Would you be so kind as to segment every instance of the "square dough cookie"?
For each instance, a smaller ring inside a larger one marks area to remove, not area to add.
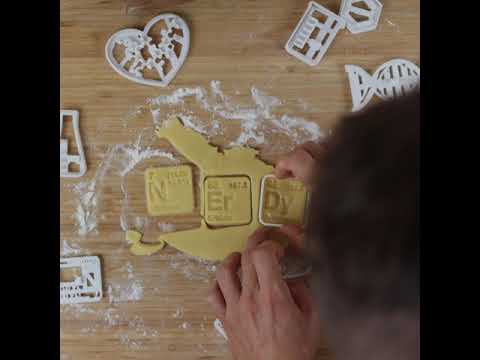
[[[305,210],[307,205],[308,195],[305,187],[301,181],[285,179],[280,180],[271,175],[267,175],[262,179],[261,188],[261,196],[260,203],[259,220],[263,225],[276,226],[280,226],[284,224],[291,224],[304,225]]]
[[[150,168],[145,171],[146,196],[147,200],[147,207],[149,215],[153,216],[157,216],[181,214],[185,214],[192,213],[194,209],[194,196],[192,171],[189,165],[182,165],[182,166]]]
[[[249,224],[252,219],[251,185],[250,180],[247,176],[232,176],[228,177],[209,177],[205,179],[204,187],[205,219],[206,223],[212,226],[223,226],[242,225]]]

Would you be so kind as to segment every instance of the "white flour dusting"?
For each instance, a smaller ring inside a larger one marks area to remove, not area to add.
[[[201,133],[209,139],[215,136],[223,136],[229,127],[239,128],[240,132],[235,138],[224,138],[230,146],[249,145],[266,147],[283,152],[300,143],[321,138],[325,135],[317,124],[301,117],[286,113],[282,108],[286,104],[278,98],[261,91],[255,86],[250,88],[249,104],[239,104],[237,100],[223,93],[220,81],[211,81],[209,89],[199,87],[178,89],[167,95],[148,100],[148,109],[138,107],[123,121],[126,128],[143,110],[151,111],[154,125],[159,126],[171,115],[179,115],[185,126]],[[171,164],[178,163],[173,154],[153,146],[153,127],[140,130],[133,144],[119,144],[108,147],[106,153],[98,155],[102,159],[93,179],[72,186],[76,199],[75,219],[78,235],[98,234],[98,224],[104,215],[103,210],[105,184],[120,184],[119,195],[122,201],[120,224],[123,230],[134,228],[143,231],[149,223],[162,233],[176,231],[176,224],[151,219],[146,215],[130,213],[127,180],[129,174],[138,175],[134,170],[149,159],[160,158]],[[106,273],[105,286],[106,308],[97,307],[98,304],[75,304],[61,307],[62,316],[88,320],[80,331],[83,336],[90,336],[102,331],[114,332],[119,342],[130,350],[143,349],[146,345],[144,340],[158,336],[158,330],[147,326],[142,318],[132,314],[136,302],[142,301],[148,288],[167,304],[176,300],[169,300],[169,294],[164,294],[164,287],[149,283],[136,274],[131,263],[127,262],[120,270],[122,275],[114,280]],[[215,264],[179,253],[161,253],[156,255],[156,260],[166,262],[167,266],[161,278],[166,279],[173,274],[182,274],[188,281],[209,283],[216,269]],[[185,331],[212,331],[202,322],[198,328],[184,318],[185,308],[175,303],[177,310],[171,315],[180,322],[174,325]],[[65,256],[89,254],[89,250],[63,240],[60,253]],[[284,134],[288,140],[285,144],[277,145],[277,134]],[[115,262],[118,253],[115,249],[108,261]],[[207,112],[207,117],[196,110],[195,105],[200,111]],[[306,112],[308,106],[305,102],[302,106]],[[118,251],[124,250],[120,241]],[[239,97],[238,90],[233,93]],[[62,334],[66,328],[62,325]]]
[[[394,27],[396,32],[400,32],[400,28],[399,26],[388,19],[386,19],[386,21],[388,24],[389,25],[393,27]]]
[[[142,348],[144,344],[139,338],[150,338],[158,336],[158,331],[149,327],[145,326],[144,319],[136,315],[132,320],[128,321],[129,332],[125,332],[120,334],[119,338],[120,342],[124,345],[130,350],[138,350]]]
[[[132,146],[120,146],[118,150],[119,154],[124,159],[123,166],[119,170],[119,175],[123,177],[133,170],[137,165],[143,161],[157,157],[161,157],[166,158],[173,161],[176,161],[173,154],[157,149],[153,149],[150,147],[142,148],[141,143],[143,133],[138,138],[136,143]]]
[[[158,254],[159,258],[168,262],[171,269],[175,270],[175,272],[182,274],[186,279],[197,282],[201,281],[202,282],[209,283],[211,280],[211,275],[215,273],[216,269],[216,265],[212,262],[187,255],[183,253],[177,253],[175,254]]]
[[[174,318],[180,319],[183,318],[184,314],[184,308],[180,306],[180,307],[177,308],[175,313],[173,314],[172,315],[173,319]]]
[[[284,152],[305,141],[320,139],[325,136],[319,125],[303,118],[281,113],[280,108],[284,104],[279,98],[266,94],[254,86],[250,89],[251,105],[240,105],[222,91],[220,81],[211,81],[209,92],[201,87],[183,88],[147,101],[151,110],[154,125],[162,125],[163,120],[174,114],[180,116],[185,126],[193,129],[209,138],[219,135],[223,135],[228,124],[233,122],[240,126],[240,134],[229,142],[229,146],[259,145],[268,147],[269,151],[279,150]],[[84,236],[91,233],[98,234],[97,228],[99,219],[102,190],[101,184],[108,172],[120,177],[123,196],[120,226],[126,232],[133,224],[129,218],[129,198],[125,183],[126,176],[137,166],[146,160],[154,158],[163,158],[175,164],[176,160],[172,153],[155,148],[150,145],[140,145],[146,132],[153,135],[153,127],[142,130],[134,143],[129,145],[119,144],[110,147],[103,158],[98,170],[92,180],[78,183],[72,187],[77,196],[77,204],[74,216],[79,235]],[[211,114],[211,119],[200,118],[190,109],[186,108],[187,100],[193,100],[197,106]],[[275,140],[277,134],[285,134],[287,140],[280,150]],[[137,109],[134,113],[138,114],[141,110]],[[168,115],[165,108],[169,109]]]
[[[171,115],[178,115],[183,121],[185,126],[193,129],[198,132],[212,136],[220,134],[223,130],[218,118],[224,121],[237,121],[241,128],[240,135],[234,140],[230,142],[229,146],[249,145],[253,146],[260,145],[275,145],[274,137],[267,136],[282,131],[290,140],[289,148],[306,141],[317,140],[323,137],[324,133],[316,123],[301,118],[279,113],[279,107],[283,105],[282,101],[276,97],[268,95],[255,87],[250,90],[252,105],[239,105],[221,91],[221,85],[219,81],[212,81],[210,85],[210,95],[206,89],[201,87],[176,89],[171,95],[163,95],[153,99],[149,99],[147,103],[150,105],[153,119],[155,125],[161,125],[163,121]],[[204,122],[189,112],[185,113],[181,111],[165,112],[164,107],[171,107],[179,104],[184,108],[186,98],[194,99],[198,106],[212,115],[212,119],[207,119],[208,123]]]
[[[78,255],[82,253],[84,251],[76,244],[69,245],[67,241],[65,240],[63,240],[63,247],[61,252],[61,256],[65,256]]]
[[[138,350],[145,347],[143,339],[151,339],[159,336],[159,330],[146,325],[144,319],[137,315],[130,315],[129,312],[120,310],[118,306],[121,301],[135,301],[142,298],[136,290],[122,292],[123,286],[125,289],[134,288],[132,284],[144,283],[137,276],[131,263],[129,262],[119,270],[122,272],[122,278],[127,280],[127,284],[119,287],[120,283],[111,283],[107,286],[110,288],[120,289],[120,293],[111,297],[110,307],[103,309],[96,304],[76,304],[62,305],[60,310],[63,315],[61,318],[61,329],[64,328],[65,317],[78,320],[84,318],[88,318],[92,320],[86,322],[87,325],[80,329],[80,333],[84,336],[91,336],[100,331],[107,331],[111,333],[113,329],[118,328],[119,331],[113,332],[121,344],[125,345],[128,350]]]
[[[109,303],[111,304],[127,302],[135,302],[141,300],[143,297],[144,290],[143,281],[134,275],[133,267],[131,263],[127,262],[123,268],[122,266],[122,271],[126,272],[127,281],[119,283],[109,283],[107,290]]]
[[[176,227],[175,224],[167,223],[158,223],[158,226],[161,232],[163,233],[167,233],[176,231]]]
[[[102,193],[102,183],[105,179],[106,175],[114,174],[122,179],[121,187],[124,197],[122,205],[122,213],[120,219],[120,224],[123,230],[128,230],[128,225],[125,214],[128,203],[128,195],[123,188],[125,176],[139,164],[146,160],[156,158],[164,158],[173,162],[177,162],[172,154],[160,149],[154,149],[149,146],[142,146],[141,143],[144,133],[142,132],[138,137],[134,144],[119,144],[111,146],[107,151],[93,179],[90,181],[79,182],[73,186],[73,190],[77,197],[77,204],[76,211],[74,215],[79,235],[84,236],[90,233],[98,233],[97,229],[100,211],[99,203]]]
[[[192,325],[188,322],[184,322],[178,327],[184,330],[190,330],[192,329]]]
[[[115,146],[107,151],[98,170],[92,180],[80,182],[74,185],[73,186],[73,190],[77,197],[77,206],[74,216],[78,230],[79,236],[84,236],[92,232],[97,234],[97,212],[98,214],[97,201],[98,197],[101,196],[101,187],[99,186],[109,169],[111,163],[115,156]]]
[[[76,211],[74,216],[78,227],[78,233],[80,236],[84,236],[91,232],[96,231],[97,223],[97,213],[96,215],[97,205],[96,180],[88,182],[79,182],[73,186],[73,191],[78,195]]]

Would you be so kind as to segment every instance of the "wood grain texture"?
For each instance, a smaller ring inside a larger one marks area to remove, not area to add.
[[[419,43],[420,0],[383,1],[384,9],[377,31],[356,35],[341,31],[318,68],[306,66],[285,52],[284,45],[309,1],[282,0],[61,0],[61,108],[80,110],[80,124],[88,165],[88,173],[80,180],[61,180],[61,250],[64,241],[81,246],[82,253],[102,256],[104,284],[130,284],[124,265],[130,263],[144,287],[143,298],[136,302],[108,303],[107,286],[102,303],[82,307],[84,311],[61,307],[61,359],[87,360],[98,359],[231,359],[225,343],[212,328],[213,316],[205,299],[212,273],[206,271],[206,265],[187,260],[170,247],[162,254],[146,257],[133,257],[129,252],[119,225],[121,205],[120,182],[113,177],[102,188],[102,213],[97,233],[79,237],[73,218],[76,204],[71,185],[94,178],[108,145],[132,143],[134,134],[149,122],[125,122],[137,106],[145,104],[146,99],[170,93],[176,88],[200,86],[208,88],[211,80],[220,80],[225,94],[236,94],[238,101],[248,103],[252,85],[281,99],[292,114],[316,121],[325,130],[332,128],[341,114],[351,111],[351,100],[347,77],[344,71],[344,64],[357,64],[372,74],[380,64],[393,58],[404,58],[420,65]],[[104,46],[111,33],[127,27],[142,28],[151,18],[163,12],[174,12],[185,18],[192,33],[190,53],[183,68],[167,89],[162,89],[138,85],[121,78],[109,66],[104,57]],[[144,193],[140,185],[133,182],[134,206],[143,207]],[[321,4],[337,12],[340,6],[340,0],[321,0]],[[197,221],[194,216],[175,219],[187,227]],[[330,358],[328,350],[324,347],[319,358]],[[303,108],[298,105],[299,99],[310,106]],[[141,176],[142,169],[136,169],[134,176]],[[269,154],[272,161],[281,154]],[[108,312],[115,318],[108,320]],[[168,144],[161,145],[168,150]]]

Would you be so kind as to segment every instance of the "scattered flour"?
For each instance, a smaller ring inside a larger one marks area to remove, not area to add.
[[[63,248],[61,254],[61,256],[65,256],[78,255],[82,253],[84,253],[84,251],[76,244],[69,245],[67,241],[65,240],[63,240]]]
[[[175,224],[167,223],[158,223],[158,226],[161,232],[163,233],[167,233],[176,231],[176,227]]]
[[[394,27],[396,32],[400,32],[400,26],[394,23],[388,19],[386,19],[386,21],[388,24],[389,25],[393,27]]]
[[[184,322],[178,327],[184,330],[190,330],[192,329],[192,325],[188,322]]]
[[[170,268],[176,272],[181,274],[188,280],[199,282],[199,281],[207,283],[211,282],[212,276],[216,270],[216,265],[212,262],[187,255],[183,253],[167,254],[162,254],[162,253],[156,256],[158,256],[160,260],[167,261]]]
[[[266,147],[271,151],[275,151],[276,147],[282,146],[281,151],[287,151],[302,142],[321,139],[325,135],[317,123],[281,112],[280,107],[284,105],[279,98],[266,94],[254,86],[250,89],[251,105],[240,105],[222,91],[220,81],[211,81],[209,91],[202,87],[180,88],[167,95],[162,95],[146,101],[151,112],[154,125],[161,126],[163,121],[171,115],[179,115],[185,126],[203,134],[208,138],[224,134],[229,123],[233,122],[240,126],[240,133],[237,138],[230,140],[229,146],[240,146],[245,145]],[[146,131],[154,137],[152,128],[142,129],[134,144],[117,144],[108,148],[93,179],[89,181],[80,182],[73,186],[73,190],[76,195],[76,210],[74,216],[79,236],[98,233],[98,223],[101,214],[102,184],[106,175],[117,176],[121,179],[121,191],[123,195],[120,225],[125,232],[134,224],[129,219],[129,198],[125,181],[126,177],[136,166],[149,159],[156,158],[163,158],[173,163],[178,163],[173,154],[156,148],[152,148],[151,144],[141,145]],[[196,105],[211,115],[210,119],[201,118],[187,107],[187,100],[193,100]],[[279,146],[275,140],[277,134],[285,134],[287,141]],[[129,116],[128,122],[144,110],[139,107]],[[165,106],[171,111],[166,112]]]
[[[164,158],[172,162],[177,162],[173,154],[157,149],[152,149],[151,146],[143,146],[141,143],[144,134],[140,133],[135,143],[131,144],[119,144],[109,147],[93,179],[89,181],[80,182],[72,186],[73,190],[77,197],[76,201],[77,203],[76,211],[74,215],[79,235],[84,236],[90,233],[97,234],[97,229],[100,212],[101,214],[100,202],[102,194],[102,183],[107,175],[113,174],[122,178],[121,187],[124,197],[122,205],[122,213],[120,219],[120,224],[123,230],[128,230],[128,223],[126,217],[126,213],[128,205],[128,195],[124,188],[124,180],[127,174],[133,170],[137,165],[148,159],[157,158]]]
[[[84,236],[92,232],[97,234],[97,216],[98,212],[97,204],[97,200],[101,195],[101,191],[100,182],[102,182],[109,168],[111,163],[115,157],[115,147],[109,149],[102,160],[101,164],[93,179],[89,181],[84,181],[73,185],[73,190],[77,197],[77,206],[74,216],[77,226],[79,235]]]
[[[236,103],[221,90],[221,85],[219,81],[210,81],[210,95],[206,89],[201,87],[176,89],[171,95],[163,95],[147,101],[151,109],[154,125],[161,125],[163,121],[171,115],[176,115],[181,118],[185,126],[210,137],[216,135],[221,134],[224,130],[220,124],[218,117],[223,121],[238,121],[242,131],[236,139],[230,142],[229,146],[249,145],[253,146],[262,145],[274,145],[274,138],[267,135],[281,132],[285,133],[290,138],[290,147],[306,141],[321,139],[324,135],[318,124],[299,117],[294,117],[287,114],[278,114],[278,108],[283,105],[282,101],[276,97],[268,95],[255,87],[250,90],[252,105],[243,106]],[[191,98],[205,111],[211,114],[212,118],[205,122],[188,112],[176,111],[166,113],[163,108],[178,105],[184,106],[186,98]]]
[[[123,152],[124,165],[122,167],[119,171],[119,175],[123,177],[131,171],[140,163],[145,160],[157,157],[163,157],[175,162],[176,161],[172,153],[162,151],[158,149],[153,149],[150,147],[142,148],[140,144],[142,138],[141,134],[138,138],[136,143],[132,146],[120,146],[118,150],[119,153]]]
[[[184,308],[180,306],[180,307],[177,308],[175,313],[171,316],[174,318],[178,318],[176,319],[180,318],[180,319],[184,317]]]
[[[96,231],[97,223],[97,203],[96,180],[88,182],[88,181],[78,183],[73,186],[73,190],[78,195],[76,211],[74,216],[77,224],[79,235],[84,236],[91,232]]]
[[[128,321],[128,325],[129,331],[126,332],[122,332],[119,336],[120,343],[126,346],[130,350],[138,350],[144,347],[144,341],[139,339],[158,337],[159,333],[158,331],[149,327],[145,325],[143,318],[136,316],[134,318]]]
[[[132,264],[128,261],[122,269],[126,273],[127,283],[109,283],[107,290],[109,302],[111,304],[127,302],[135,302],[141,300],[143,297],[144,290],[143,281],[135,276]]]
[[[164,120],[174,114],[180,116],[185,126],[203,134],[208,138],[225,134],[225,130],[231,125],[239,126],[241,131],[238,137],[227,140],[229,146],[258,145],[271,147],[276,146],[275,135],[281,133],[289,139],[289,143],[281,146],[292,147],[301,142],[320,139],[325,135],[316,123],[282,112],[281,107],[285,104],[279,98],[266,94],[254,86],[250,90],[250,104],[239,104],[223,92],[219,81],[212,81],[208,90],[201,87],[177,89],[168,95],[164,95],[149,100],[147,111],[151,111],[154,125],[161,126]],[[137,166],[149,159],[162,158],[171,163],[178,163],[173,154],[153,147],[151,142],[145,141],[145,133],[153,135],[153,128],[143,129],[132,144],[121,144],[110,146],[101,157],[101,162],[92,180],[80,182],[72,186],[73,192],[76,196],[76,209],[74,217],[79,235],[97,234],[98,221],[102,218],[103,187],[107,176],[120,179],[121,192],[123,196],[120,224],[123,230],[128,230],[132,224],[138,229],[146,227],[150,218],[143,216],[130,216],[128,204],[129,200],[126,184],[126,178]],[[121,269],[122,275],[118,281],[109,280],[106,284],[108,301],[107,308],[100,308],[90,304],[77,304],[61,306],[62,315],[78,319],[89,318],[88,325],[80,330],[83,335],[92,335],[100,331],[118,328],[116,333],[118,340],[130,350],[138,350],[145,346],[144,339],[158,337],[158,330],[146,326],[142,318],[122,310],[122,303],[134,303],[144,298],[147,287],[143,280],[137,276],[131,263],[127,262]],[[187,279],[194,282],[210,282],[216,269],[215,264],[179,253],[172,254],[160,253],[157,260],[168,262],[167,277],[169,273],[181,274]],[[86,254],[87,250],[64,240],[61,251],[63,256]],[[188,331],[193,329],[192,324],[184,320],[185,307],[179,306],[172,316],[180,321],[179,328]],[[171,232],[176,230],[175,224],[159,222],[153,224],[162,232]],[[146,108],[138,107],[124,121],[124,127]],[[190,108],[192,103],[211,116],[206,118]],[[163,301],[168,302],[168,297],[157,288],[152,291],[162,296]],[[198,331],[206,331],[207,327],[202,322]],[[235,94],[240,95],[238,89]]]
[[[139,350],[145,346],[143,339],[151,339],[159,336],[159,331],[146,325],[143,318],[137,315],[131,315],[126,311],[122,311],[118,306],[120,302],[125,301],[138,300],[142,298],[139,294],[137,290],[129,291],[123,291],[118,284],[109,284],[109,289],[117,289],[121,292],[113,296],[109,290],[110,307],[104,309],[99,307],[94,304],[76,304],[62,305],[60,310],[64,317],[76,319],[89,318],[88,325],[80,329],[80,333],[85,336],[90,336],[102,330],[111,332],[112,329],[117,328],[121,331],[115,332],[120,343],[124,345],[130,350]],[[132,264],[128,262],[120,269],[127,281],[125,289],[134,288],[141,281],[136,277]],[[61,319],[61,329],[63,320],[65,319]],[[143,295],[143,286],[141,292]]]
[[[108,289],[108,303],[106,308],[100,307],[96,304],[74,304],[61,306],[61,324],[62,334],[65,335],[65,321],[72,320],[82,320],[83,327],[78,330],[82,336],[94,336],[101,332],[107,332],[114,335],[120,344],[130,351],[145,351],[154,338],[158,338],[161,332],[166,327],[163,319],[154,327],[148,326],[143,318],[135,314],[135,309],[133,303],[143,298],[145,289],[144,282],[140,278],[131,262],[127,262],[119,269],[120,275],[118,282],[109,280],[106,284]],[[166,273],[181,273],[188,279],[194,282],[211,280],[211,276],[215,269],[215,265],[209,262],[189,257],[183,254],[179,253],[174,255],[159,254],[159,260],[167,261],[168,267]],[[171,317],[179,322],[175,326],[184,331],[194,331],[203,336],[210,336],[212,329],[208,326],[209,322],[205,315],[197,327],[185,319],[186,308],[182,304],[177,304],[175,312],[171,312]],[[166,304],[172,304],[174,300],[161,293],[157,287],[151,291],[160,296],[160,301]]]

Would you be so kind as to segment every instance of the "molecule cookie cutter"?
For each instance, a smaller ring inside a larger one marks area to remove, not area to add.
[[[122,77],[140,84],[153,86],[164,87],[170,83],[183,65],[188,54],[190,43],[190,32],[187,24],[182,18],[175,14],[167,13],[156,16],[147,23],[143,31],[135,29],[124,29],[112,35],[107,42],[105,48],[106,59],[112,68]],[[164,23],[165,28],[157,29],[157,25]]]
[[[383,6],[378,0],[342,0],[340,12],[340,16],[345,19],[347,29],[354,34],[371,31],[376,29],[380,18]],[[362,2],[364,6],[361,7]]]

